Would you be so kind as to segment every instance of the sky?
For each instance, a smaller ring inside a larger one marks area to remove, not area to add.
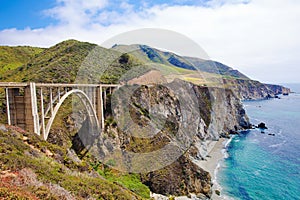
[[[49,47],[67,39],[75,39],[95,43],[99,45],[116,35],[129,31],[145,28],[156,28],[170,30],[184,35],[199,45],[207,54],[209,58],[223,63],[237,69],[253,79],[268,83],[291,83],[300,82],[300,0],[168,0],[143,0],[139,1],[135,0],[13,0],[0,0],[0,45],[27,45],[43,47]]]

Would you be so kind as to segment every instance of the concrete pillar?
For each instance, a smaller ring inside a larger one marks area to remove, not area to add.
[[[49,93],[50,97],[50,105],[51,117],[53,114],[53,99],[52,88],[50,88],[50,95]]]
[[[24,110],[24,97],[20,95],[20,88],[6,88],[5,92],[6,92],[7,112],[7,117],[9,126],[10,125],[18,126],[22,128],[25,128],[25,122],[24,117],[25,119]]]
[[[98,86],[100,87],[97,87],[96,92],[97,93],[96,96],[96,111],[98,120],[100,125],[103,130],[104,127],[104,115],[103,108],[104,110],[103,105],[103,98],[102,94],[103,96],[102,86]]]
[[[41,105],[40,107],[41,111],[40,110],[41,114],[41,127],[42,135],[44,139],[45,140],[46,140],[46,136],[45,125],[45,116],[44,112],[45,114],[44,107],[44,102],[43,91],[41,87],[40,92],[40,96],[41,94],[40,98],[41,102],[40,101]]]
[[[7,113],[6,111],[7,115],[7,119],[8,125],[11,125],[12,124],[11,121],[10,106],[10,99],[9,92],[9,88],[5,88],[5,92],[6,100],[7,108],[6,106],[7,110]]]
[[[107,88],[104,88],[103,93],[103,105],[104,105],[103,109],[106,110],[106,104],[107,96],[106,98],[107,94]]]
[[[23,129],[25,129],[26,124],[25,121],[25,111],[24,96],[19,94],[18,94],[14,97],[14,101],[16,113],[15,118],[16,125],[22,128]],[[19,91],[17,92],[19,93]]]
[[[40,135],[39,120],[39,118],[37,106],[37,100],[35,83],[30,83],[25,89],[25,93],[24,97],[25,103],[25,118],[26,130],[36,133],[36,134]]]

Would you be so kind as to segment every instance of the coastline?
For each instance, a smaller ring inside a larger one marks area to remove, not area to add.
[[[230,142],[232,138],[228,139],[224,138],[221,138],[217,141],[210,141],[207,145],[207,150],[208,154],[207,155],[206,160],[193,160],[195,161],[193,162],[206,171],[210,173],[213,185],[212,188],[212,194],[211,199],[214,200],[223,200],[225,199],[223,195],[218,196],[215,192],[215,190],[218,190],[222,192],[221,189],[220,185],[218,184],[216,175],[217,175],[219,167],[220,167],[220,162],[227,156],[224,154],[226,146],[230,143]],[[170,199],[166,196],[158,194],[153,193],[152,192],[150,196],[156,200],[167,200]],[[185,200],[192,199],[185,196],[180,196],[182,197],[175,197],[176,200]]]
[[[217,181],[217,176],[218,170],[220,166],[220,162],[225,158],[224,152],[226,147],[229,143],[232,140],[230,139],[221,138],[217,141],[212,141],[207,145],[208,153],[206,159],[206,160],[201,161],[197,161],[197,164],[203,169],[209,172],[210,173],[213,185],[212,188],[212,194],[211,199],[214,200],[222,200],[222,193],[221,196],[220,196],[215,193],[215,189],[216,190],[222,191]]]

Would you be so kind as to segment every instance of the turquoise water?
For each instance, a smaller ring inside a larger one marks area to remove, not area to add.
[[[233,137],[227,148],[228,157],[221,164],[220,170],[218,174],[218,181],[222,188],[222,196],[227,199],[241,199],[245,200],[249,199],[260,200],[291,200],[295,199],[300,200],[300,94],[292,94],[289,96],[281,96],[281,99],[276,99],[260,101],[248,101],[244,102],[245,108],[252,124],[257,124],[261,122],[265,122],[268,128],[263,135],[260,130],[255,129],[243,132],[239,135]],[[267,135],[269,134],[275,134],[275,136]]]

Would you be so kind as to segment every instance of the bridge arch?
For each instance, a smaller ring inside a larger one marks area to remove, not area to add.
[[[96,114],[96,110],[95,110],[91,101],[89,98],[82,90],[78,89],[71,89],[73,90],[69,91],[62,96],[57,104],[53,110],[53,114],[50,118],[46,126],[45,130],[43,130],[43,134],[44,140],[47,140],[48,136],[50,132],[51,127],[57,114],[59,109],[64,101],[72,94],[74,94],[79,97],[79,98],[85,107],[87,111],[89,119],[92,125],[92,126],[96,128],[96,131],[100,132],[100,127],[98,119]]]

